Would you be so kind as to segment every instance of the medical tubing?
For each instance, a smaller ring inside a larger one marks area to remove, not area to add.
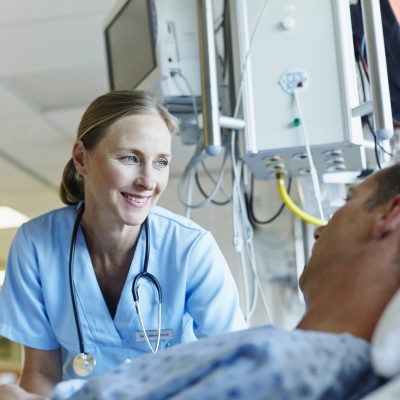
[[[249,301],[249,292],[248,287],[247,270],[246,272],[247,266],[245,260],[244,251],[243,247],[240,252],[239,251],[241,262],[241,268],[243,283],[244,293],[245,313],[245,320],[248,325],[249,323],[250,316]]]
[[[359,73],[359,77],[360,79],[363,96],[363,101],[365,104],[366,100],[366,93],[365,84],[362,71],[361,69],[360,62],[359,60],[358,62],[356,62],[358,69]]]
[[[290,210],[297,216],[303,220],[314,225],[319,226],[323,225],[321,219],[312,216],[300,209],[293,201],[288,194],[286,190],[284,179],[284,174],[280,172],[276,174],[278,186],[278,190],[281,197],[283,201]]]
[[[185,217],[189,219],[190,219],[191,209],[190,204],[191,206],[192,201],[193,189],[194,178],[196,170],[196,166],[192,165],[190,169],[190,173],[188,182],[187,187],[186,207]]]
[[[197,170],[196,169],[195,176],[195,180],[198,188],[200,192],[204,197],[204,198],[208,198],[209,197],[205,192],[202,187],[199,179]],[[216,205],[221,206],[229,204],[231,201],[231,199],[229,197],[227,201],[221,202],[213,200],[211,200],[211,203]],[[215,182],[216,181],[212,180],[214,183],[215,185]]]
[[[242,235],[240,231],[239,212],[237,209],[237,194],[234,188],[233,201],[233,205],[232,209],[233,213],[234,239],[235,250],[239,253],[241,266],[242,277],[243,281],[244,303],[244,308],[245,320],[248,324],[251,316],[250,310],[253,308],[254,300],[254,292],[253,290],[252,302],[249,306],[249,288],[247,276],[247,267],[244,252],[244,241]]]
[[[251,38],[250,36],[249,46],[244,59],[241,70],[240,83],[237,98],[233,117],[236,118],[239,110],[239,107],[243,91],[243,88],[244,74],[247,64],[250,53],[253,43],[255,35],[258,29],[262,19],[263,19],[268,7],[270,0],[266,0],[264,3],[263,7],[255,26],[252,33]]]
[[[256,262],[254,256],[252,252],[253,247],[252,242],[254,234],[254,231],[248,216],[247,209],[247,205],[245,201],[244,192],[244,188],[240,186],[240,191],[238,197],[240,200],[240,214],[242,222],[242,229],[244,232],[243,234],[246,239],[244,244],[249,262],[252,279],[252,290],[253,294],[252,299],[250,306],[249,317],[253,315],[256,307],[258,295],[258,284],[257,282],[258,278],[257,274],[253,274],[256,269]],[[245,164],[241,160],[240,164],[241,168],[241,176],[243,177],[244,168]]]
[[[250,257],[252,260],[251,264],[252,266],[252,271],[255,278],[254,279],[258,287],[262,301],[265,312],[267,316],[267,318],[270,324],[273,325],[273,321],[264,292],[262,288],[260,278],[259,280],[258,273],[256,267],[255,255],[253,243],[249,243],[248,246],[250,247],[249,251]]]
[[[237,185],[233,181],[232,204],[232,209],[233,231],[233,242],[235,249],[239,254],[240,258],[241,268],[243,282],[244,302],[244,311],[245,319],[246,323],[249,323],[250,315],[249,297],[248,278],[247,280],[246,264],[244,254],[244,241],[242,235],[240,224],[240,213],[238,201],[238,194]],[[233,164],[231,168],[236,168]],[[254,295],[253,298],[254,301]]]
[[[232,131],[231,140],[231,148],[232,168],[233,172],[234,184],[236,186],[238,193],[241,193],[240,180],[241,179],[237,176],[239,175],[237,169],[240,169],[241,164],[238,162],[239,166],[236,166],[236,157],[234,153],[235,151],[235,142],[234,144],[235,138],[235,131]],[[246,206],[242,196],[238,196],[240,206],[242,210],[247,208],[246,207]],[[245,215],[247,216],[247,210]]]
[[[370,131],[373,136],[374,142],[374,148],[375,156],[378,168],[381,169],[382,169],[380,162],[379,154],[378,149],[378,139],[376,135],[368,118],[367,116],[367,119],[366,119],[368,127]]]
[[[310,167],[310,172],[312,180],[314,191],[315,197],[317,201],[320,216],[321,222],[322,220],[322,225],[325,225],[325,220],[322,207],[321,196],[321,192],[317,172],[314,165],[310,147],[304,119],[301,110],[297,93],[297,90],[293,90],[293,94],[295,102],[298,112],[301,123],[300,127],[301,127],[303,134],[304,139],[308,158]]]
[[[232,166],[234,182],[233,183],[233,203],[234,231],[234,237],[235,239],[239,238],[243,241],[242,246],[252,240],[253,232],[251,226],[247,226],[248,219],[246,210],[243,206],[242,196],[239,174],[238,170],[241,169],[242,164],[236,162],[235,153],[235,138],[236,134],[235,131],[232,131],[231,136],[231,149]],[[253,290],[253,300],[251,305],[250,310],[254,307],[254,292]],[[242,264],[245,259],[241,259]],[[248,291],[248,286],[244,289]],[[245,240],[242,240],[244,236]],[[250,257],[249,260],[251,262]]]
[[[253,234],[253,230],[248,218],[247,209],[242,208],[243,224],[244,225],[249,227],[247,235],[248,239],[246,242],[246,248],[249,261],[251,269],[253,280],[253,297],[249,313],[250,318],[255,310],[258,294],[258,290],[259,290],[265,312],[268,320],[271,325],[273,322],[261,283],[258,274],[256,264],[254,248],[252,240]]]
[[[224,187],[220,187],[219,190],[227,199],[225,202],[219,202],[211,199],[211,203],[218,205],[224,205],[229,204],[232,200],[232,196],[229,195],[223,188]],[[201,164],[206,174],[213,183],[216,186],[217,182],[213,177],[206,166],[203,160],[202,159]],[[201,192],[206,199],[210,196],[206,194],[201,186],[198,176],[197,170],[196,169],[195,180],[196,178],[196,183],[200,192]],[[226,152],[226,156],[229,157],[229,152]]]
[[[255,309],[257,298],[257,287],[260,294],[265,312],[270,323],[273,324],[273,322],[267,303],[260,280],[258,276],[253,244],[252,242],[253,236],[253,229],[249,220],[247,213],[246,203],[244,199],[244,196],[241,190],[240,182],[237,169],[243,164],[243,162],[239,163],[239,166],[236,166],[235,148],[235,140],[236,132],[231,130],[231,136],[230,147],[232,162],[232,166],[234,182],[233,199],[233,205],[239,204],[239,210],[236,212],[242,216],[242,228],[244,232],[246,249],[250,264],[253,277],[253,294],[252,303],[250,307],[249,318],[251,316]],[[235,213],[236,207],[232,207],[233,211],[234,231],[234,236],[240,236],[235,229],[235,222],[238,217],[235,218]]]
[[[210,173],[203,160],[202,159],[201,163],[205,172],[211,181],[215,184],[217,184],[217,183]],[[222,194],[230,201],[231,201],[231,196],[222,188],[224,187],[220,187],[219,189]],[[229,151],[226,151],[226,155],[228,159],[229,157]]]
[[[79,343],[80,353],[85,354],[84,344],[81,330],[81,326],[76,304],[76,300],[75,291],[73,283],[73,262],[75,247],[77,233],[79,226],[80,221],[82,217],[85,207],[84,203],[82,203],[77,215],[73,229],[71,241],[69,263],[69,278],[71,298],[77,331]]]
[[[197,164],[200,160],[196,161],[196,157],[192,157],[192,159],[187,166],[184,171],[179,182],[178,187],[178,195],[179,199],[184,206],[188,208],[200,208],[208,204],[215,196],[221,185],[225,170],[226,166],[227,156],[225,151],[223,162],[221,167],[221,171],[218,178],[217,183],[214,188],[209,197],[203,201],[197,204],[189,204],[183,200],[182,192],[183,190],[183,185],[185,180],[188,173],[192,171],[192,168],[195,168]]]
[[[269,310],[268,304],[264,294],[263,289],[261,285],[261,283],[258,277],[257,278],[257,282],[258,284],[261,297],[264,308],[265,311],[270,324],[273,325],[273,320]]]
[[[374,135],[374,150],[377,163],[378,168],[381,169],[382,169],[379,157],[378,147],[378,143],[377,140],[378,140],[375,134]]]
[[[202,135],[198,138],[198,139],[195,150],[193,155],[189,161],[180,177],[178,187],[178,196],[180,200],[183,205],[187,205],[183,199],[183,193],[182,195],[183,188],[188,172],[193,164],[197,164],[199,159],[203,157],[207,158],[208,154],[201,155],[202,152],[204,148],[204,139]]]

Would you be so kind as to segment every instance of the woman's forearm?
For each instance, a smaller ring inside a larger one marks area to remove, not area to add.
[[[41,350],[30,348],[25,345],[25,361],[21,377],[19,382],[19,386],[30,393],[38,394],[47,398],[50,398],[56,384],[62,380],[62,360],[60,348],[53,350]]]
[[[0,385],[0,400],[11,400],[9,399],[18,400],[46,400],[48,399],[40,395],[26,392],[25,390],[15,385],[11,384],[3,384],[5,385]]]

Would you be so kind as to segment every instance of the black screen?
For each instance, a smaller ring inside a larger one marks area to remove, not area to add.
[[[154,11],[154,6],[150,0],[129,0],[106,29],[105,34],[106,38],[109,78],[111,90],[126,89],[131,89],[136,87],[156,66],[152,17],[152,11]]]

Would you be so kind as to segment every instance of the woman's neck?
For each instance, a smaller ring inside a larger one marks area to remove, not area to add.
[[[90,214],[89,210],[85,210],[81,220],[81,226],[89,252],[91,257],[103,262],[113,261],[113,265],[126,262],[127,257],[132,259],[138,238],[141,230],[141,226],[129,226],[121,224],[107,222]]]

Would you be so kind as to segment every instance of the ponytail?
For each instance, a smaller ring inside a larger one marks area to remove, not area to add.
[[[62,179],[59,191],[59,194],[62,202],[67,205],[77,205],[80,201],[84,200],[84,182],[83,178],[77,171],[74,164],[72,157],[65,167],[63,172]]]

